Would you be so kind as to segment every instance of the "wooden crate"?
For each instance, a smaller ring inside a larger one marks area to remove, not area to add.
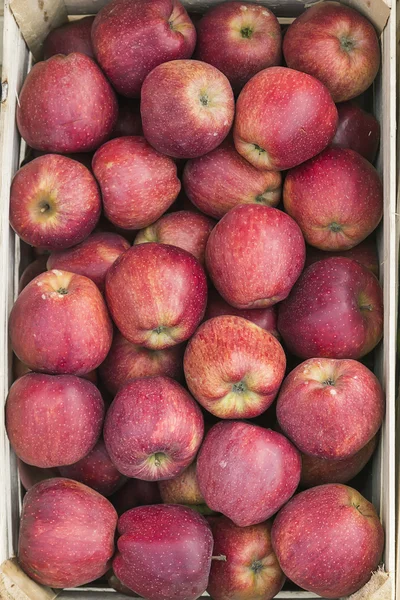
[[[384,339],[377,352],[376,371],[386,392],[386,415],[379,448],[374,459],[372,476],[364,491],[373,502],[378,510],[386,531],[386,542],[383,560],[386,571],[395,579],[395,542],[396,538],[395,499],[395,387],[398,271],[396,233],[396,11],[395,0],[342,0],[342,2],[359,10],[373,22],[380,35],[382,55],[382,66],[374,87],[374,111],[381,124],[381,141],[377,167],[383,179],[384,191],[384,218],[378,234],[382,284],[384,293]],[[1,168],[0,191],[0,273],[2,278],[0,296],[0,392],[4,401],[11,382],[11,351],[9,347],[7,328],[8,315],[17,294],[19,273],[24,262],[24,248],[8,226],[9,192],[11,181],[24,155],[25,147],[19,136],[15,122],[18,94],[33,57],[26,46],[25,39],[36,59],[40,57],[42,43],[49,30],[66,20],[67,16],[95,14],[108,0],[5,0],[2,90],[2,101],[0,117],[0,160]],[[16,554],[19,516],[21,500],[15,457],[10,449],[4,426],[4,411],[0,412],[0,562]],[[314,0],[253,0],[270,7],[283,22],[289,22]],[[118,600],[126,597],[107,589],[87,586],[80,589],[62,592],[59,598],[87,600]],[[199,12],[222,0],[182,0],[189,10]],[[277,597],[287,599],[309,599],[317,596],[306,592],[282,591]],[[393,586],[390,600],[395,600],[395,591]]]

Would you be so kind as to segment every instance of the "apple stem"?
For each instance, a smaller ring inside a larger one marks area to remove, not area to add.
[[[226,555],[218,555],[216,556],[212,556],[212,560],[215,560],[225,562],[227,561]]]

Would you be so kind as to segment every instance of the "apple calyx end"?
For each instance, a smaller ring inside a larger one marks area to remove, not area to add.
[[[251,38],[253,33],[253,29],[252,28],[248,26],[245,26],[240,29],[240,33],[243,39],[249,39]]]
[[[259,573],[263,570],[264,566],[261,560],[256,559],[256,560],[253,561],[250,567],[253,572],[257,575]]]
[[[350,38],[346,36],[343,36],[339,38],[339,40],[341,49],[346,52],[350,52],[354,49],[356,45],[354,39]]]

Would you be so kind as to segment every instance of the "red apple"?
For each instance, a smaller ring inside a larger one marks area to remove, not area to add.
[[[94,19],[94,16],[89,16],[65,24],[52,30],[48,35],[44,41],[43,46],[44,59],[46,60],[54,55],[60,54],[67,55],[73,52],[79,52],[88,56],[94,58],[93,50],[91,42],[91,30]]]
[[[365,267],[356,261],[345,257],[333,257],[318,262],[307,268],[301,276],[287,299],[279,306],[278,329],[289,351],[302,358],[324,357],[329,358],[348,358],[357,359],[369,353],[381,340],[383,328],[383,292],[376,277]]]
[[[294,493],[299,483],[301,470],[301,458],[295,447],[282,435],[274,431],[240,421],[222,421],[213,426],[206,436],[199,453],[197,463],[197,476],[200,489],[206,503],[211,509],[228,517],[239,527],[243,527],[263,522],[277,512],[289,499]]]
[[[10,224],[19,236],[30,245],[52,250],[68,248],[84,240],[92,231],[99,220],[101,209],[101,197],[95,180],[88,169],[78,162],[64,156],[48,154],[33,160],[21,168],[13,178],[10,195]]]
[[[167,376],[180,381],[183,377],[183,345],[177,345],[166,348],[162,350],[154,350],[130,343],[117,330],[114,335],[110,351],[106,358],[99,369],[101,378],[107,389],[111,394],[115,395],[124,384],[131,379],[152,376]]]
[[[90,279],[103,291],[104,289],[106,273],[110,267],[121,254],[131,247],[129,243],[125,238],[117,234],[105,232],[103,233],[99,232],[91,235],[78,245],[70,249],[59,252],[53,252],[50,256],[47,263],[48,269],[59,269],[86,276]]]
[[[142,135],[142,128],[140,112],[140,105],[139,101],[122,97],[118,97],[118,118],[111,137],[116,138],[126,136],[138,136]]]
[[[68,374],[83,375],[98,367],[105,358],[111,346],[112,338],[112,326],[104,300],[96,285],[88,278],[63,271],[53,270],[40,275],[27,285],[18,297],[12,309],[10,316],[9,329],[12,347],[17,357],[31,369],[56,374]]]
[[[34,278],[47,270],[47,263],[48,255],[41,255],[28,265],[23,271],[19,281],[19,286],[18,291],[19,293],[25,288],[27,284],[31,282]]]
[[[141,345],[154,350],[160,350],[184,341],[192,335],[203,318],[207,300],[207,285],[205,273],[198,261],[186,251],[170,245],[149,243],[136,245],[119,257],[109,270],[106,279],[106,291],[107,303],[114,321],[124,337],[132,343]]]
[[[306,258],[305,267],[307,267],[314,263],[327,258],[341,256],[356,260],[370,270],[375,276],[379,277],[379,261],[375,238],[371,235],[361,243],[346,251],[340,251],[336,252],[320,250],[309,245],[306,250]]]
[[[151,145],[160,152],[176,158],[193,158],[208,153],[217,147],[227,135],[232,125],[234,114],[234,96],[228,80],[218,69],[204,62],[191,60],[175,60],[158,66],[148,75],[143,84],[141,94],[141,112],[144,135]]]
[[[114,224],[125,229],[138,229],[148,226],[161,216],[174,201],[179,193],[181,185],[177,175],[176,165],[170,158],[163,156],[151,147],[142,136],[127,136],[112,140],[105,144],[95,153],[92,164],[94,174],[100,186],[103,200],[105,216]]]
[[[154,481],[171,478],[181,473],[194,459],[203,438],[204,426],[202,414],[199,407],[188,393],[180,384],[169,378],[160,376],[134,379],[125,384],[117,394],[107,414],[104,429],[104,438],[107,450],[113,463],[122,474],[148,481]]]
[[[220,418],[236,419],[256,417],[265,411],[272,403],[277,394],[285,374],[286,364],[285,354],[280,344],[273,335],[248,320],[235,316],[220,316],[204,322],[189,341],[184,355],[184,370],[187,385],[195,399],[212,414]]]
[[[23,487],[27,491],[39,482],[59,476],[58,469],[54,468],[40,468],[24,463],[21,459],[17,459],[18,468],[18,472],[19,478]]]
[[[350,249],[365,239],[377,226],[382,218],[383,208],[383,189],[381,180],[376,170],[367,160],[353,150],[337,148],[328,148],[316,157],[290,171],[286,176],[283,192],[283,199],[285,210],[300,226],[307,243],[322,250],[337,251]]]
[[[284,434],[305,454],[329,460],[341,460],[353,456],[373,438],[381,426],[384,414],[385,398],[382,388],[377,378],[367,367],[355,360],[339,360],[327,358],[314,358],[303,362],[288,374],[279,393],[276,410],[278,422]]]
[[[211,232],[206,249],[206,265],[211,278],[218,291],[229,304],[241,309],[266,308],[286,298],[303,269],[305,258],[305,243],[300,229],[293,219],[278,209],[256,205],[242,205],[234,208],[226,214]]]
[[[282,570],[293,582],[306,590],[327,598],[336,598],[351,595],[362,587],[370,579],[372,571],[376,570],[382,555],[384,540],[384,532],[374,507],[356,490],[340,484],[329,484],[310,489],[295,496],[280,512],[274,522],[272,529],[272,543]]]
[[[29,146],[38,150],[63,153],[88,152],[96,149],[110,136],[117,119],[117,101],[113,89],[95,62],[86,55],[74,52],[68,55],[55,55],[46,61],[36,63],[28,74],[20,92],[17,110],[17,121],[19,132]]]
[[[201,264],[204,264],[206,244],[210,233],[216,222],[200,213],[196,213],[188,211],[177,211],[163,216],[157,221],[138,233],[135,239],[135,244],[140,244],[150,242],[154,242],[176,246],[185,250],[194,255]]]
[[[339,119],[338,126],[334,137],[330,145],[336,147],[352,149],[360,154],[370,162],[374,161],[378,149],[380,137],[380,125],[376,118],[371,114],[365,111],[354,102],[345,102],[337,104]]]
[[[282,588],[285,578],[272,548],[271,537],[271,522],[266,522],[247,527],[239,527],[225,517],[214,517],[209,520],[214,540],[213,554],[227,557],[225,561],[213,561],[212,563],[207,591],[214,600],[271,600]]]
[[[299,16],[289,27],[285,35],[283,45],[284,56],[288,67],[310,74],[324,83],[329,90],[335,102],[345,101],[360,95],[369,87],[377,75],[380,63],[379,41],[373,25],[357,11],[341,4],[328,2],[311,7]]]
[[[19,535],[18,560],[21,567],[33,580],[41,584],[55,588],[76,587],[92,581],[104,575],[108,569],[114,552],[114,538],[117,521],[116,511],[108,500],[90,488],[80,483],[65,478],[54,478],[40,483],[29,490],[24,498]]]
[[[261,70],[281,63],[282,56],[281,49],[281,32],[279,23],[276,17],[267,7],[249,3],[237,2],[227,2],[209,9],[197,25],[197,35],[196,58],[213,65],[226,75],[235,91],[239,91],[248,80]]]
[[[280,202],[282,178],[280,173],[257,169],[238,154],[231,143],[225,142],[220,146],[204,156],[190,160],[186,163],[183,175],[183,182],[185,191],[189,198],[201,211],[218,219],[239,204],[249,204],[253,203],[271,206],[275,206]]]
[[[213,545],[211,530],[204,517],[187,507],[176,505],[156,505],[136,508],[129,511],[120,518],[118,524],[119,537],[118,542],[118,552],[113,561],[113,570],[122,583],[148,600],[196,600],[206,589],[210,570]]]
[[[101,433],[105,410],[103,401],[99,391],[92,383],[72,375],[61,375],[55,376],[36,373],[29,373],[18,379],[10,388],[6,405],[6,428],[11,445],[18,457],[28,464],[43,468],[48,468],[73,464],[87,455],[94,447]]]
[[[152,481],[145,481],[137,479],[128,479],[128,481],[116,492],[110,497],[110,500],[119,514],[120,515],[133,508],[143,505],[149,505],[161,503],[162,501],[159,490],[158,482]]]
[[[234,133],[234,140],[237,151],[256,168],[272,170],[285,170],[298,165],[321,152],[330,142],[334,136],[337,127],[338,113],[329,92],[321,82],[307,74],[283,67],[270,67],[255,75],[244,87],[237,100]]]
[[[193,53],[196,41],[196,30],[185,9],[178,0],[113,0],[97,13],[92,29],[92,42],[96,58],[104,72],[118,93],[130,97],[139,97],[143,81],[150,72],[159,64],[176,59],[189,58]]]
[[[160,494],[163,502],[167,504],[179,504],[188,505],[192,507],[200,507],[205,506],[205,502],[199,487],[196,474],[196,462],[193,462],[179,475],[171,479],[158,482]]]

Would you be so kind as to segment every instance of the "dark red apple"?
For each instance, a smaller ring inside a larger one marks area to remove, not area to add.
[[[47,270],[47,263],[48,255],[42,255],[37,258],[26,267],[22,273],[19,282],[19,286],[18,291],[19,293],[25,288],[27,284],[31,282],[34,278]]]
[[[96,285],[88,278],[63,271],[54,270],[41,274],[28,284],[17,298],[10,315],[9,330],[12,347],[18,358],[33,370],[56,374],[68,374],[83,375],[98,367],[106,357],[111,346],[112,338],[112,326],[104,300]]]
[[[234,114],[234,96],[228,80],[218,69],[204,62],[191,60],[175,60],[158,66],[148,75],[143,84],[141,94],[141,112],[144,135],[151,145],[160,152],[176,158],[194,158],[212,151],[225,139],[232,125]]]
[[[111,137],[116,138],[126,136],[138,136],[142,135],[142,128],[140,112],[140,104],[138,100],[121,97],[118,98],[118,118]]]
[[[19,478],[23,487],[27,491],[32,487],[38,483],[42,481],[56,477],[59,477],[58,469],[54,468],[46,468],[46,469],[33,466],[23,462],[21,459],[17,459],[18,468],[18,472]]]
[[[224,142],[223,144],[211,152],[201,157],[189,160],[186,164],[183,175],[183,183],[185,191],[189,198],[201,211],[218,219],[222,217],[232,208],[240,204],[260,204],[270,206],[275,206],[280,202],[282,180],[281,173],[257,169],[237,153],[233,145],[229,142]]]
[[[301,276],[287,299],[279,306],[278,329],[289,351],[302,358],[324,357],[329,358],[348,358],[357,359],[369,353],[381,340],[383,328],[383,292],[376,277],[365,267],[356,261],[345,257],[333,257],[318,262],[307,268]]]
[[[357,152],[372,163],[375,159],[379,144],[380,138],[380,125],[376,118],[371,114],[365,111],[354,102],[342,102],[337,105],[339,120],[337,129],[334,137],[331,143],[332,147],[348,148]]]
[[[337,109],[326,87],[316,79],[304,73],[283,67],[272,67],[262,71],[253,77],[244,87],[237,100],[234,133],[234,140],[237,151],[256,168],[272,170],[285,170],[298,165],[321,152],[333,138],[337,127],[338,117]]]
[[[68,55],[56,55],[43,62],[36,63],[28,74],[20,92],[17,110],[17,121],[19,132],[29,146],[38,150],[63,153],[88,152],[97,149],[111,134],[116,122],[118,105],[115,94],[111,86],[95,62],[86,55],[74,52]]]
[[[67,271],[88,277],[103,291],[104,289],[106,273],[110,267],[121,254],[131,247],[129,242],[120,235],[109,232],[99,232],[91,235],[78,245],[72,248],[59,252],[53,252],[48,259],[47,266],[48,269],[57,269]]]
[[[272,548],[271,537],[271,522],[266,522],[246,527],[239,527],[225,517],[215,517],[209,519],[214,541],[213,554],[217,556],[226,556],[226,561],[212,561],[209,581],[207,591],[214,600],[271,600],[282,588],[285,578]]]
[[[299,483],[301,470],[301,460],[299,452],[284,436],[274,431],[240,421],[222,421],[213,426],[206,436],[199,453],[197,463],[197,476],[200,489],[206,503],[211,509],[228,517],[239,527],[243,527],[263,522],[277,512],[289,499],[294,493]]]
[[[117,521],[116,511],[108,500],[90,488],[80,483],[65,478],[54,478],[37,484],[28,491],[24,498],[19,533],[18,560],[21,567],[33,580],[41,584],[55,588],[76,587],[92,581],[104,575],[109,568],[114,551],[114,538]]]
[[[357,591],[368,581],[380,562],[384,543],[384,532],[374,506],[369,502],[355,489],[339,484],[328,484],[307,490],[297,495],[287,503],[275,519],[272,529],[272,544],[282,569],[289,579],[302,588],[326,598],[337,598],[350,595]]]
[[[120,516],[121,515],[132,508],[143,505],[147,505],[158,504],[162,502],[157,481],[147,481],[131,478],[121,488],[110,497],[110,500]]]
[[[211,232],[206,249],[206,265],[211,278],[217,290],[228,303],[237,308],[243,309],[266,308],[286,298],[303,269],[305,258],[305,243],[300,229],[293,219],[278,209],[256,205],[242,205],[234,208],[226,214]]]
[[[163,502],[167,504],[181,504],[198,508],[205,507],[205,502],[199,487],[196,474],[196,462],[193,462],[179,475],[171,479],[158,482],[160,494]]]
[[[338,148],[328,148],[316,157],[290,171],[285,178],[283,193],[284,210],[299,224],[307,243],[322,250],[339,251],[351,249],[365,239],[379,225],[383,212],[383,188],[381,180],[375,168],[364,158],[353,150]]]
[[[329,90],[335,102],[345,101],[360,95],[370,86],[377,75],[380,63],[380,53],[378,37],[373,26],[360,12],[342,4],[327,2],[311,7],[300,15],[289,27],[284,37],[283,50],[286,63],[291,68],[308,73],[323,82]]]
[[[200,409],[194,400],[180,384],[169,378],[160,376],[134,379],[125,384],[117,394],[107,414],[104,429],[104,438],[107,450],[114,464],[122,474],[148,481],[154,481],[171,478],[181,473],[194,459],[201,443],[204,432],[203,418]]]
[[[148,243],[136,245],[119,257],[109,270],[106,279],[106,296],[108,306],[114,321],[124,337],[132,343],[159,350],[175,345],[188,339],[194,332],[204,316],[207,296],[207,283],[205,273],[199,262],[190,254],[184,250],[170,245]]]
[[[94,174],[100,186],[102,194],[105,216],[114,224],[125,229],[139,229],[148,226],[161,216],[174,201],[179,193],[181,185],[177,175],[176,166],[172,159],[162,155],[152,148],[142,136],[127,136],[112,140],[105,144],[95,153],[92,164]]]
[[[118,93],[130,97],[139,97],[143,81],[150,72],[159,64],[176,59],[190,58],[194,50],[196,39],[196,30],[182,4],[177,0],[113,0],[97,13],[92,29],[92,42],[96,58],[104,72]]]
[[[46,60],[54,55],[60,54],[67,55],[73,52],[78,52],[94,58],[93,50],[91,42],[91,29],[95,16],[89,16],[65,24],[52,30],[45,39],[43,46],[44,59]]]
[[[346,251],[340,251],[336,252],[320,250],[309,245],[306,250],[306,258],[305,267],[307,267],[314,263],[324,259],[337,256],[341,256],[356,260],[370,270],[375,276],[379,277],[379,261],[376,243],[374,236],[370,236],[361,243]]]
[[[10,224],[19,236],[27,243],[33,246],[55,250],[68,248],[83,241],[92,231],[98,222],[101,211],[101,197],[95,180],[89,170],[78,162],[60,155],[48,154],[35,159],[19,169],[13,179],[10,194]]]

